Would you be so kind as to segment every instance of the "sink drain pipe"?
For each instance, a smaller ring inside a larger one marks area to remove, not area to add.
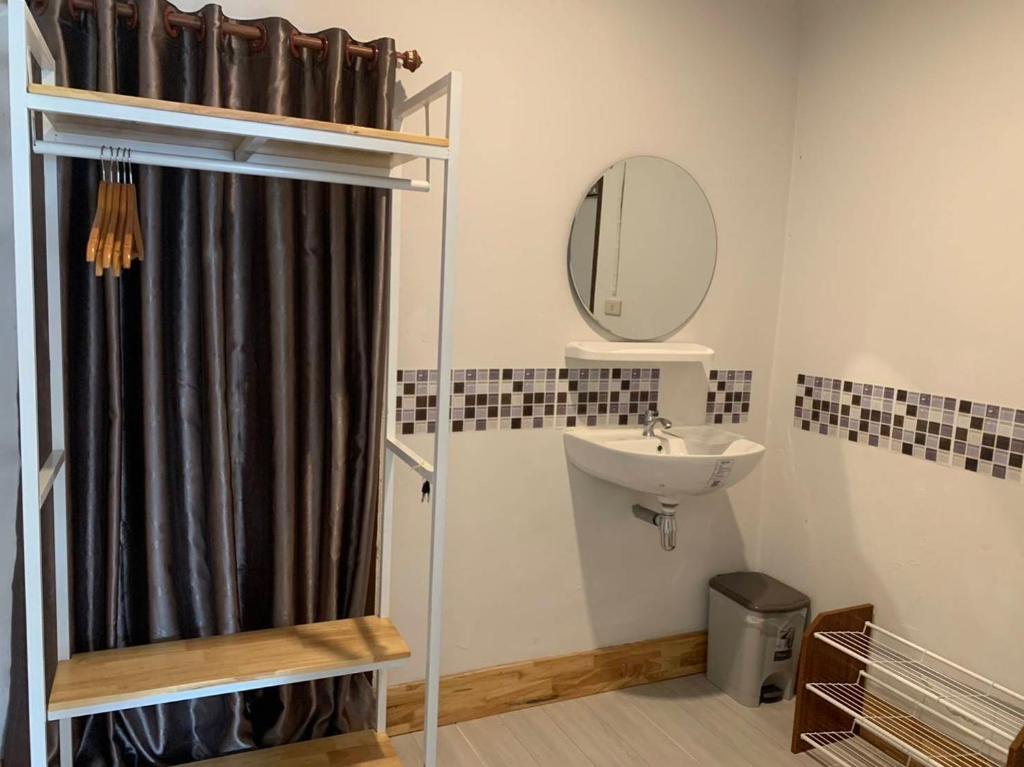
[[[676,523],[675,510],[679,503],[666,504],[662,502],[662,511],[655,511],[639,505],[634,505],[632,509],[634,516],[659,528],[662,548],[666,551],[673,551],[676,547]]]

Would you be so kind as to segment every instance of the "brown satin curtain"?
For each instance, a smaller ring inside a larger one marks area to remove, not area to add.
[[[378,190],[145,167],[136,170],[147,259],[119,279],[94,277],[83,260],[98,179],[97,163],[72,160],[64,166],[66,201],[65,262],[69,490],[73,535],[74,649],[78,652],[363,615],[370,611],[384,374],[388,193]],[[279,18],[259,19],[266,41],[256,45],[219,32],[225,18],[217,5],[203,8],[204,32],[165,29],[163,0],[137,0],[137,26],[116,18],[113,0],[96,0],[97,10],[74,19],[66,0],[50,0],[33,9],[60,65],[63,83],[73,87],[388,128],[395,82],[394,41],[378,39],[376,61],[345,57],[346,31],[325,29],[326,53],[291,48],[292,25]],[[76,765],[177,764],[231,752],[369,727],[374,700],[367,677],[357,676],[76,719]],[[5,765],[19,765],[18,731],[14,726]]]

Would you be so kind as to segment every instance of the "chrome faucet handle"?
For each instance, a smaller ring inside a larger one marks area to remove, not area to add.
[[[644,437],[652,437],[654,434],[654,429],[660,425],[663,429],[668,429],[672,428],[672,422],[669,420],[658,415],[658,411],[654,409],[648,409],[643,418],[643,429],[642,433]]]

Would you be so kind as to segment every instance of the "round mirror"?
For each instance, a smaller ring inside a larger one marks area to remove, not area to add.
[[[716,264],[717,236],[713,214],[703,190],[690,174],[669,160],[641,155],[623,160],[608,168],[586,191],[576,211],[570,235],[568,254],[569,277],[576,298],[598,325],[615,335],[628,340],[648,340],[662,337],[680,328],[697,311],[710,286]]]

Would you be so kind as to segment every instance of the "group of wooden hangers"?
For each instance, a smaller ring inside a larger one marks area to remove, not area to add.
[[[104,146],[101,150],[101,181],[97,195],[96,210],[87,245],[86,261],[95,264],[95,276],[102,276],[107,269],[111,269],[114,276],[119,277],[123,269],[129,269],[133,260],[143,260],[144,254],[137,199],[132,170],[130,149],[110,148],[110,159],[104,159],[108,148]]]

